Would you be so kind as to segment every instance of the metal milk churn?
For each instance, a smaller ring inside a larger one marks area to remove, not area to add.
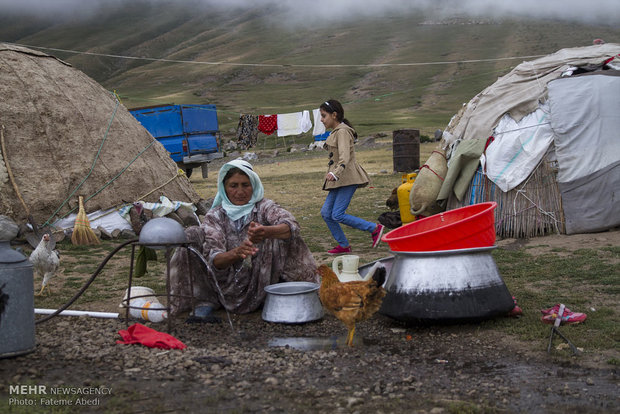
[[[34,351],[35,347],[34,304],[33,269],[28,259],[19,252],[10,248],[9,241],[0,240],[0,357],[11,357]]]

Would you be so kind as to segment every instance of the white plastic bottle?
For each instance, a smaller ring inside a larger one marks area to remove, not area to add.
[[[161,322],[166,319],[168,316],[165,306],[157,301],[148,300],[144,298],[138,298],[130,300],[130,315],[135,318],[139,318],[147,321],[156,322]]]

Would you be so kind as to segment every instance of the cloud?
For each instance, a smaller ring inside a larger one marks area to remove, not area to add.
[[[347,22],[362,18],[383,17],[387,15],[411,15],[422,12],[445,16],[462,15],[476,17],[491,17],[495,18],[518,17],[541,19],[553,19],[586,23],[591,24],[620,25],[620,8],[617,0],[521,0],[517,1],[495,0],[317,0],[310,1],[301,0],[142,0],[143,4],[154,3],[162,6],[183,4],[189,7],[201,7],[205,10],[216,10],[221,12],[247,10],[255,8],[264,10],[267,16],[276,16],[279,21],[294,24],[317,25],[322,23]],[[0,14],[10,12],[50,18],[82,18],[91,17],[103,11],[121,7],[125,4],[140,4],[135,0],[0,0]]]
[[[450,8],[465,14],[476,16],[484,16],[500,18],[505,17],[522,17],[538,19],[553,19],[591,24],[597,24],[620,25],[620,9],[617,0],[592,0],[588,1],[578,0],[524,0],[514,1],[488,0],[468,0],[460,2],[455,0],[449,0]]]
[[[89,1],[75,0],[0,0],[0,15],[13,14],[17,14],[39,18],[47,20],[54,20],[68,18],[76,18],[78,19],[91,17],[100,11],[103,7],[117,7],[129,2],[125,0],[93,0]]]

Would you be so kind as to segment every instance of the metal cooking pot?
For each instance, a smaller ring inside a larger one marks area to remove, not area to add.
[[[33,269],[27,258],[17,251],[10,248],[8,241],[0,241],[0,358],[20,355],[34,351],[36,345],[35,340],[34,300]]]
[[[491,253],[495,246],[465,249],[422,252],[396,252],[384,287],[387,292],[379,312],[395,319],[407,322],[426,321],[442,321],[479,320],[507,313],[514,308],[514,301],[502,279]]]
[[[319,284],[310,282],[286,282],[270,285],[264,288],[267,294],[262,313],[262,318],[266,321],[280,323],[303,323],[321,319],[324,315],[324,311],[318,295]]]

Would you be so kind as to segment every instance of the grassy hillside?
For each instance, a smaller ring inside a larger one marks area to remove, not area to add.
[[[231,12],[205,10],[188,6],[192,2],[182,2],[183,6],[163,6],[159,3],[136,2],[121,8],[102,10],[94,17],[79,21],[63,20],[53,23],[49,20],[6,15],[0,18],[0,40],[29,45],[106,54],[195,62],[219,62],[223,64],[180,63],[98,56],[43,50],[69,62],[111,90],[117,90],[127,108],[165,103],[215,103],[218,107],[222,130],[229,134],[236,127],[239,113],[272,114],[316,108],[320,102],[332,97],[346,103],[347,116],[359,130],[361,136],[407,127],[421,129],[423,134],[431,135],[436,128],[443,128],[463,103],[519,63],[523,59],[479,61],[517,56],[544,55],[562,48],[589,45],[599,36],[609,42],[620,42],[620,28],[596,27],[549,21],[502,20],[496,21],[458,17],[441,19],[430,16],[389,16],[328,25],[295,27],[277,24],[277,11],[251,10]],[[427,63],[405,66],[366,66],[387,63]],[[329,67],[296,66],[296,65],[346,65]],[[241,63],[273,66],[233,65]]]

